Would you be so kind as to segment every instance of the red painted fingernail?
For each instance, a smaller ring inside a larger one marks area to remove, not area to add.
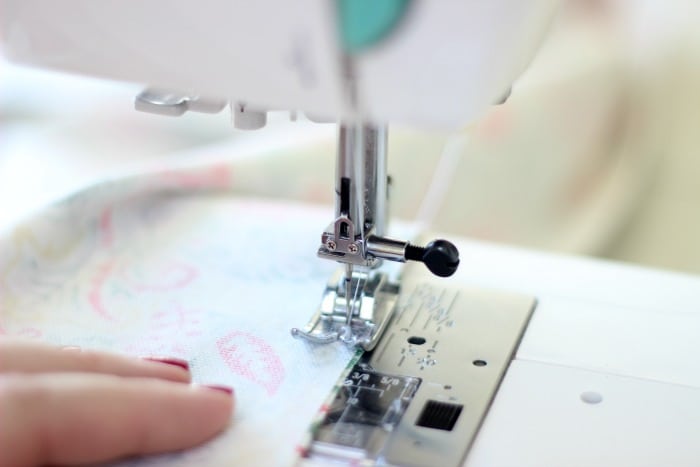
[[[176,366],[181,368],[185,370],[185,371],[189,371],[189,363],[185,360],[176,358],[166,357],[144,357],[144,360]]]
[[[218,391],[227,393],[228,395],[233,396],[234,392],[233,388],[227,386],[215,385],[205,385],[206,388]]]

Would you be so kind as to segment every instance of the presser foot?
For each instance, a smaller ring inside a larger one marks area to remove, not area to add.
[[[290,331],[293,337],[303,339],[316,344],[326,344],[341,341],[350,346],[371,350],[376,346],[392,315],[398,297],[399,285],[388,280],[386,274],[368,270],[354,270],[350,281],[346,280],[345,269],[336,272],[329,281],[323,294],[320,306],[307,325],[302,328],[294,328]],[[348,319],[348,310],[350,310],[350,319]]]

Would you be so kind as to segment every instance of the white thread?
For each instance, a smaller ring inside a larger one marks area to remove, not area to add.
[[[445,199],[452,185],[463,151],[464,146],[467,144],[467,135],[463,132],[449,137],[444,146],[435,168],[432,178],[415,219],[421,229],[427,229],[431,227],[434,222],[439,210],[444,204]]]

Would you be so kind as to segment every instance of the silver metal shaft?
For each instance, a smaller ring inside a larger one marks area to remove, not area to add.
[[[386,228],[387,214],[387,126],[361,125],[341,125],[339,132],[339,144],[336,168],[336,217],[345,214],[353,221],[355,232],[364,241],[371,230],[376,235],[383,236]],[[345,206],[341,197],[344,183],[350,183],[350,195],[349,206]],[[348,212],[344,213],[342,208],[347,208]]]

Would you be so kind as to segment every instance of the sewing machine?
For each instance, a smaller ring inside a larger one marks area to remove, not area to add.
[[[505,403],[491,407],[530,320],[537,301],[530,294],[546,289],[534,281],[521,291],[514,280],[509,284],[516,294],[477,289],[431,278],[416,265],[407,266],[400,277],[382,271],[381,262],[422,261],[435,276],[450,277],[460,264],[457,248],[447,240],[433,240],[423,247],[387,236],[389,177],[386,171],[388,122],[455,127],[476,118],[482,111],[507,99],[512,84],[534,54],[556,2],[551,0],[438,2],[397,0],[383,2],[306,0],[294,2],[205,0],[192,5],[179,1],[152,1],[127,4],[123,1],[76,1],[68,11],[63,3],[49,0],[4,0],[2,21],[7,54],[19,62],[152,85],[135,98],[136,109],[175,117],[187,111],[217,112],[229,106],[236,129],[262,129],[268,110],[300,111],[316,122],[339,122],[335,218],[321,233],[317,256],[343,265],[327,284],[319,308],[306,326],[291,330],[294,336],[320,345],[340,341],[360,349],[319,415],[303,454],[306,462],[328,461],[422,465],[456,465],[463,461],[480,429],[493,433],[493,426],[504,419]],[[482,439],[467,461],[488,463],[487,449],[494,449],[493,436]],[[519,363],[514,379],[528,371],[552,382],[545,368],[529,368]],[[592,406],[603,401],[597,391],[581,393],[581,401]],[[556,326],[538,326],[530,334],[542,336],[543,329],[559,332]],[[554,359],[556,364],[577,366],[572,359]],[[509,443],[517,431],[501,431]],[[493,420],[481,429],[488,412]],[[511,385],[504,397],[514,398]],[[595,274],[571,275],[570,280]],[[551,313],[551,300],[542,313]],[[533,356],[532,345],[523,354]]]

